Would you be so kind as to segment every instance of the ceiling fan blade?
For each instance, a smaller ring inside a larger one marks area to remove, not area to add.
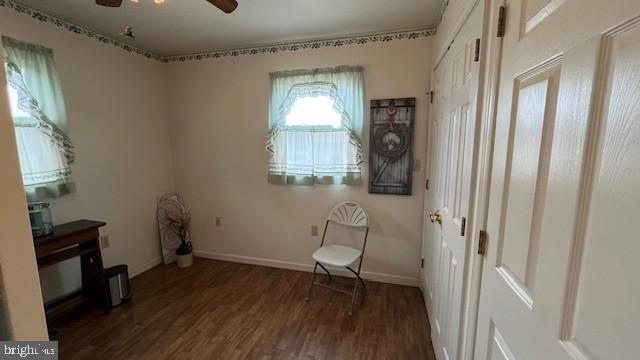
[[[96,0],[96,4],[103,6],[112,7],[120,7],[123,1],[124,0]]]
[[[217,7],[221,10],[226,13],[230,13],[234,11],[237,8],[238,4],[236,0],[206,0],[210,3]]]

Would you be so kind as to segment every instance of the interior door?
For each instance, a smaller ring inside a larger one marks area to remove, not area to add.
[[[488,247],[483,268],[475,352],[475,359],[592,359],[623,360],[637,359],[640,336],[640,284],[638,280],[640,244],[636,227],[640,206],[640,32],[640,0],[513,0],[507,2],[505,35],[503,44],[487,229]]]
[[[431,281],[427,287],[427,302],[432,322],[432,339],[437,359],[458,359],[462,312],[462,298],[469,234],[466,229],[470,226],[471,186],[474,168],[473,163],[474,142],[479,66],[477,51],[482,30],[483,6],[476,6],[459,33],[445,56],[434,70],[434,89],[435,93],[431,127],[433,136],[431,164],[431,190],[427,193],[431,224],[426,231],[431,240],[429,252],[428,274]]]

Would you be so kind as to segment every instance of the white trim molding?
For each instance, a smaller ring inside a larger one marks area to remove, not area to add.
[[[194,250],[194,256],[202,258],[253,265],[307,272],[313,272],[313,264],[299,263],[270,259],[229,254],[198,250]],[[411,277],[363,271],[361,273],[362,278],[372,281],[401,285],[416,287],[419,285],[419,279],[416,277]],[[352,277],[354,276],[344,269],[339,269],[329,268],[335,275]]]
[[[311,49],[316,49],[328,47],[340,47],[354,45],[361,45],[378,42],[387,42],[395,40],[420,39],[436,35],[436,27],[421,28],[398,31],[347,36],[336,38],[261,45],[253,47],[242,48],[220,49],[190,54],[163,56],[99,33],[63,19],[12,0],[0,0],[0,8],[5,8],[13,10],[18,13],[30,16],[34,20],[51,24],[79,35],[94,39],[102,43],[118,47],[125,51],[143,56],[150,59],[165,63],[191,61],[248,55],[260,55]]]

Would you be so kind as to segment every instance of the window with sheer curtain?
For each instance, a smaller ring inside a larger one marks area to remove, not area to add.
[[[290,71],[271,73],[271,88],[269,130],[267,141],[267,150],[269,158],[268,171],[268,182],[275,184],[309,185],[320,184],[335,184],[356,185],[361,183],[361,168],[363,161],[363,155],[361,139],[363,130],[364,93],[363,72],[361,66],[343,66],[334,68]]]
[[[15,130],[23,182],[29,201],[39,201],[60,196],[75,191],[75,186],[71,178],[70,164],[74,161],[73,146],[66,130],[66,115],[60,82],[56,71],[52,50],[36,45],[23,42],[3,36],[2,41],[8,85],[10,105]]]

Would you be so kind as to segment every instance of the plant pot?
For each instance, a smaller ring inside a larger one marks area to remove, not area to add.
[[[180,268],[185,268],[190,267],[193,263],[193,256],[192,252],[184,255],[177,255],[177,266]]]

